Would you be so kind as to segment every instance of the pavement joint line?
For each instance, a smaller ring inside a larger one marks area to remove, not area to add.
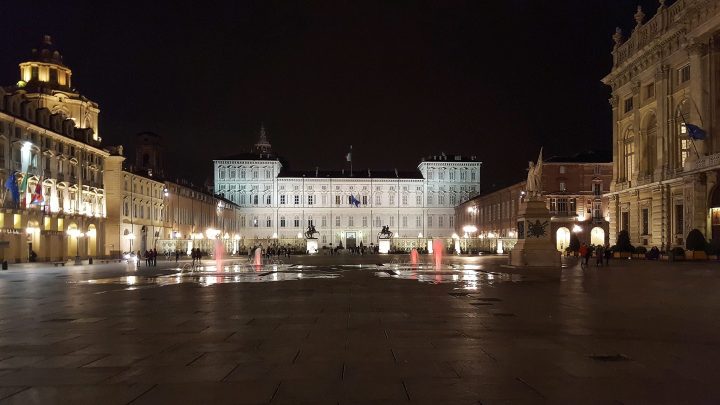
[[[220,381],[222,382],[226,380],[240,365],[240,363],[237,363]]]
[[[529,388],[537,394],[543,399],[546,399],[546,397],[538,390],[534,387],[528,383],[523,379],[520,377],[516,377],[516,380],[520,382]]]
[[[149,388],[144,391],[134,398],[128,402],[127,403],[126,405],[130,405],[144,395],[158,386],[157,382],[156,384],[154,384]]]
[[[291,364],[295,364],[297,360],[301,353],[301,349],[298,349],[298,350],[295,355],[291,363]]]
[[[225,342],[229,339],[238,332],[236,332],[236,331],[231,333],[224,339],[222,340]]]
[[[21,393],[30,389],[31,388],[33,388],[30,386],[24,386],[23,388],[18,391],[12,393],[4,396],[0,396],[0,401],[4,400]]]
[[[185,366],[189,366],[207,354],[208,353],[203,352],[185,365]]]
[[[101,356],[79,366],[78,368],[81,368],[86,366],[95,362],[106,358],[110,356],[110,354],[105,354]]]
[[[397,364],[398,362],[398,360],[394,351],[391,347],[390,350],[393,357],[395,363]]]
[[[347,363],[343,362],[341,373],[341,381],[344,381],[344,376],[346,369],[346,364]]]
[[[411,401],[411,398],[404,380],[401,380],[404,391],[408,401]]]
[[[282,383],[282,380],[281,380],[276,387],[268,403],[272,403],[272,402],[276,396]]]

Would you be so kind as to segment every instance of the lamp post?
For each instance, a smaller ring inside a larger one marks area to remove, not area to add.
[[[76,251],[75,262],[76,266],[81,264],[81,260],[79,254],[79,238],[84,236],[84,234],[77,229],[73,228],[68,230],[67,233],[68,236],[77,238],[76,239]]]

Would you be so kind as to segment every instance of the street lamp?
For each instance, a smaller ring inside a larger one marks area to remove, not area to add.
[[[71,237],[75,237],[76,239],[76,249],[75,264],[80,266],[81,262],[79,254],[79,238],[84,236],[84,234],[77,229],[73,228],[66,231],[67,235]]]

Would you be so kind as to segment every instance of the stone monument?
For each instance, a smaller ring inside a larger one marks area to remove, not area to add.
[[[393,234],[390,230],[388,225],[386,225],[382,227],[382,230],[378,234],[378,251],[382,254],[386,254],[390,252],[391,243],[391,239]]]
[[[551,217],[542,194],[542,148],[536,164],[530,161],[529,165],[525,200],[519,205],[517,228],[518,241],[510,254],[510,264],[514,266],[527,267],[561,267],[561,253],[555,248],[551,230]]]

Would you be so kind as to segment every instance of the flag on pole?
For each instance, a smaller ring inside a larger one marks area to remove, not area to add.
[[[691,139],[696,140],[704,140],[706,137],[706,133],[704,130],[697,126],[692,124],[685,123],[685,125],[688,131],[688,135]]]
[[[34,193],[32,195],[31,200],[31,204],[42,205],[44,201],[44,199],[42,191],[42,179],[39,179],[36,185]]]
[[[26,208],[27,204],[27,193],[28,185],[29,173],[24,173],[23,177],[19,191],[21,194],[22,199],[21,202],[21,208]]]
[[[350,197],[350,203],[356,207],[359,207],[360,203],[360,201],[351,194]]]
[[[6,189],[10,191],[12,199],[14,204],[17,205],[19,201],[19,191],[17,182],[17,178],[16,176],[17,172],[13,172],[7,180],[5,184]]]

